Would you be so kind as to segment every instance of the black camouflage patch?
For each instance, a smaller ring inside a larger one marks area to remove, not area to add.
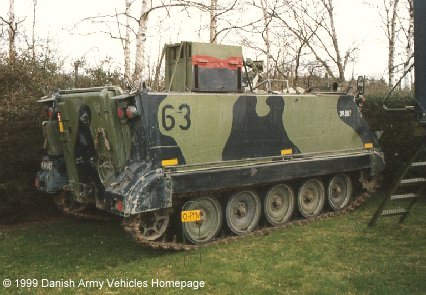
[[[180,165],[187,164],[181,150],[177,143],[172,137],[163,135],[158,124],[159,120],[157,116],[159,107],[161,103],[168,95],[154,95],[142,94],[144,110],[143,116],[146,129],[148,144],[150,150],[149,152],[151,161],[157,166],[161,166],[161,160],[175,158],[177,158]]]
[[[354,101],[352,96],[340,96],[337,103],[337,114],[343,122],[344,122],[349,126],[355,130],[360,137],[364,143],[373,143],[374,146],[377,147],[379,146],[376,138],[369,128],[367,124],[363,118],[361,113]]]
[[[288,137],[283,124],[284,100],[282,96],[270,96],[265,100],[270,109],[269,113],[263,117],[259,117],[256,112],[256,108],[257,100],[256,96],[240,96],[234,105],[233,110],[233,119],[231,132],[222,154],[223,160],[232,160],[270,156],[276,156],[280,155],[282,149],[292,149],[293,153],[299,153],[299,150]]]

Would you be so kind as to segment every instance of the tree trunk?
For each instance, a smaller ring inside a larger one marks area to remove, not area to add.
[[[131,77],[130,76],[130,24],[130,12],[131,14],[130,7],[130,0],[125,0],[125,10],[126,24],[126,28],[124,42],[124,76],[126,81],[129,82]]]
[[[267,7],[267,0],[261,0],[261,6],[263,15],[264,25],[264,31],[263,29],[264,34],[262,34],[266,49],[266,56],[267,54],[266,63],[266,74],[267,72],[266,78],[270,80],[271,68],[271,51],[270,32],[269,27],[270,19],[270,15],[268,14]]]
[[[16,35],[16,29],[17,25],[15,21],[14,4],[14,0],[10,0],[9,3],[9,8],[8,15],[9,19],[8,21],[9,29],[8,27],[9,47],[9,59],[10,63],[14,63],[16,55],[15,39]]]
[[[298,73],[300,65],[300,59],[302,51],[304,45],[302,42],[296,53],[295,62],[294,76],[293,83],[293,87],[296,89],[298,86],[299,77]]]
[[[286,0],[284,7],[289,11],[284,13],[277,12],[273,12],[273,17],[281,20],[284,25],[299,41],[302,47],[307,47],[331,78],[341,81],[345,79],[344,75],[346,62],[342,58],[339,46],[334,17],[334,4],[332,0],[302,1],[290,1]],[[338,68],[338,75],[333,74],[333,67]],[[351,49],[347,51],[349,60],[349,54],[355,50]],[[300,59],[300,56],[296,56],[296,59]],[[297,83],[297,76],[294,82]],[[322,9],[315,9],[318,7]]]
[[[404,73],[406,73],[404,80],[404,88],[410,90],[411,88],[412,81],[411,77],[411,73],[408,73],[408,72],[410,68],[410,61],[413,55],[414,33],[414,19],[413,2],[412,0],[408,0],[409,10],[409,25],[407,33],[406,57],[406,60],[404,64]]]
[[[389,86],[393,86],[394,80],[394,71],[395,73],[394,64],[395,47],[396,31],[396,23],[398,15],[397,14],[397,9],[399,1],[400,0],[393,0],[395,1],[391,4],[392,6],[392,16],[390,20],[390,23],[388,23],[388,46],[389,50],[388,57],[388,74],[389,78],[388,82]]]
[[[311,43],[306,43],[307,46],[311,51],[314,55],[316,60],[323,66],[326,71],[328,75],[334,79],[335,79],[335,76],[331,69],[326,60],[320,57],[316,51],[310,44]]]
[[[132,79],[134,83],[142,82],[141,81],[143,77],[143,72],[145,64],[145,57],[144,59],[145,51],[146,35],[147,29],[147,25],[149,14],[148,9],[148,4],[147,0],[143,0],[142,3],[141,13],[140,15],[138,31],[136,37],[136,50],[135,65],[133,77]]]
[[[210,7],[210,43],[217,43],[217,0],[211,0]]]
[[[342,82],[345,80],[345,67],[342,61],[341,55],[338,42],[338,39],[335,27],[334,18],[334,5],[332,0],[323,0],[323,3],[326,9],[329,16],[331,35],[333,45],[336,55],[336,64],[338,68],[339,76],[339,81]]]
[[[34,63],[35,59],[35,32],[36,18],[36,14],[37,0],[33,0],[33,15],[32,32],[32,43],[31,47],[32,53],[32,60]]]

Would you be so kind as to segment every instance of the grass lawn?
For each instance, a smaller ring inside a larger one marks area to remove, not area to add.
[[[374,229],[365,228],[379,202],[379,198],[371,198],[353,213],[275,232],[267,236],[251,237],[230,244],[204,247],[202,251],[202,262],[199,263],[198,252],[159,252],[143,248],[128,239],[120,225],[112,222],[88,221],[66,218],[47,224],[35,224],[16,229],[3,230],[0,235],[0,280],[11,279],[13,285],[9,288],[0,287],[0,294],[57,294],[91,293],[96,294],[183,293],[180,288],[151,287],[151,280],[178,281],[205,281],[205,287],[198,289],[198,292],[216,294],[269,294],[276,293],[323,294],[426,294],[426,202],[422,201],[416,204],[411,214],[403,225],[398,225],[395,218],[382,218]],[[108,280],[136,281],[147,282],[147,287],[136,288],[128,287],[107,287]],[[61,281],[73,281],[76,286],[72,288],[41,288],[42,279]],[[37,279],[39,286],[35,288],[13,286],[16,279]],[[77,287],[81,280],[103,282],[103,289]],[[186,287],[185,293],[197,292]]]

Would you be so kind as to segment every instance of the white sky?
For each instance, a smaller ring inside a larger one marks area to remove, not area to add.
[[[80,20],[86,17],[107,14],[114,14],[116,8],[118,12],[124,11],[124,0],[37,0],[36,33],[40,39],[50,38],[53,42],[51,46],[58,51],[61,56],[66,58],[65,65],[69,67],[77,59],[84,55],[87,61],[94,64],[108,56],[113,58],[115,62],[113,66],[122,67],[123,63],[123,56],[121,44],[118,40],[113,40],[102,34],[84,36],[80,33],[96,31],[96,28],[88,23],[79,26],[77,30],[71,32],[71,28]],[[375,5],[367,5],[363,2],[373,3],[378,0],[335,0],[336,8],[336,24],[342,53],[354,43],[360,44],[360,49],[358,61],[354,68],[354,75],[365,74],[371,76],[380,77],[385,74],[387,59],[385,37]],[[170,21],[164,21],[162,26],[164,33],[160,36],[155,24],[165,19],[161,13],[155,12],[150,17],[150,24],[148,32],[148,54],[155,56],[164,43],[173,42],[178,42],[182,40],[208,41],[208,31],[204,30],[201,35],[197,32],[201,18],[205,21],[208,16],[205,12],[202,17],[199,13],[174,15]],[[15,13],[19,19],[26,19],[22,25],[30,36],[32,22],[33,8],[33,0],[15,0]],[[6,18],[8,9],[8,0],[0,0],[0,15]],[[352,66],[350,66],[346,74],[349,78],[352,74]],[[245,48],[245,57],[250,57],[251,51]],[[238,40],[226,40],[222,43],[231,44]],[[139,7],[134,7],[133,14],[139,14]]]

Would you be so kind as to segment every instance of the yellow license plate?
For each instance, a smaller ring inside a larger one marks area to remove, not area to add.
[[[201,210],[188,210],[186,211],[182,211],[181,214],[181,221],[184,222],[191,222],[200,221],[201,219]]]

